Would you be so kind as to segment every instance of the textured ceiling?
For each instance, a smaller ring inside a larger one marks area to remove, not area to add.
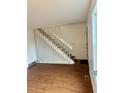
[[[90,2],[90,0],[28,0],[28,27],[33,28],[47,26],[63,24],[75,23],[79,22],[86,21],[88,13]]]

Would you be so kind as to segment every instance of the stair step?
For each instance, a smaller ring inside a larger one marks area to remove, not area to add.
[[[47,34],[46,33],[46,37],[49,38],[51,36]]]
[[[71,59],[74,60],[75,58],[75,56],[71,56]]]
[[[47,33],[45,32],[43,32],[43,35],[47,35]]]
[[[70,53],[69,52],[68,57],[71,57]]]
[[[61,46],[61,45],[57,43],[56,46],[59,46],[57,47]]]
[[[46,39],[48,39],[49,40],[51,41],[54,40],[50,37]]]
[[[64,47],[62,46],[58,46],[59,49],[60,47],[60,49]]]
[[[69,53],[69,51],[65,51],[65,53]]]
[[[48,37],[47,39],[51,41],[52,39],[52,37]]]
[[[63,51],[66,49],[61,49]]]
[[[46,32],[44,30],[40,30],[41,34],[42,33]]]
[[[53,38],[50,36],[46,38],[51,38],[49,39]]]
[[[55,41],[55,39],[51,38],[52,39],[48,39],[51,41]]]

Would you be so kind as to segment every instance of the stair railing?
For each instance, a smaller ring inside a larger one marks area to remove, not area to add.
[[[56,47],[59,45],[54,45],[56,44],[52,42],[54,41],[49,39],[51,38],[47,38],[50,37],[48,33],[46,31],[39,29],[36,30],[41,33],[38,34],[42,33],[41,34],[41,38],[47,42],[47,44],[48,44],[56,51],[62,56],[66,59],[66,61],[70,63],[70,64],[74,64],[74,62],[71,58],[71,55],[67,55],[71,53],[66,53],[62,51],[59,47]],[[53,37],[52,38],[53,40]]]

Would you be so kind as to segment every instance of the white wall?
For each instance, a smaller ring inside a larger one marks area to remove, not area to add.
[[[86,23],[74,23],[76,24],[63,25],[61,26],[61,30],[56,30],[52,29],[54,30],[50,30],[59,36],[71,45],[73,50],[72,49],[72,53],[76,56],[77,59],[87,59],[87,55],[86,40]]]
[[[93,87],[94,93],[97,93],[97,89],[96,91],[97,88],[96,79],[94,76],[93,71],[92,73],[93,67],[93,45],[92,32],[92,14],[96,1],[97,0],[91,0],[91,6],[89,11],[87,23],[88,31],[88,57],[89,67],[91,79]]]
[[[69,43],[72,47],[73,49],[72,53],[76,56],[77,59],[87,59],[87,55],[86,40],[86,23],[75,23],[77,24],[73,24],[65,25],[61,26],[61,31],[55,30],[50,30],[52,31],[59,36]],[[50,62],[54,63],[58,62],[56,63],[67,63],[63,60],[65,59],[59,55],[47,44],[40,38],[40,34],[37,34],[37,39],[38,43],[37,48],[38,52],[37,53],[38,59],[42,61],[44,63],[50,63]],[[28,43],[27,47],[28,57],[28,63],[32,62],[32,61],[36,60],[36,52],[34,39],[34,35],[33,30],[29,29],[28,30]]]
[[[27,31],[27,62],[28,64],[36,60],[36,54],[35,43],[33,30],[28,28]]]

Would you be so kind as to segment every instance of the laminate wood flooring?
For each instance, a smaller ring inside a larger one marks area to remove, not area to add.
[[[27,89],[28,93],[92,93],[92,88],[90,78],[89,79],[85,79],[84,77],[87,73],[88,76],[88,65],[86,64],[71,64],[67,65],[63,64],[41,64],[39,63],[27,69]]]

